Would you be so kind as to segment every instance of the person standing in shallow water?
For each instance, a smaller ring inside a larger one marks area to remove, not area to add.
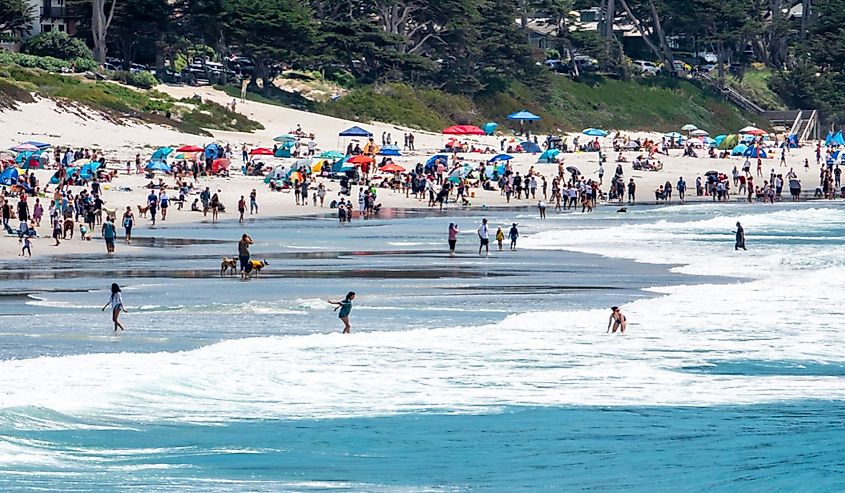
[[[109,300],[103,307],[101,311],[104,311],[110,304],[112,311],[112,318],[114,325],[114,331],[121,330],[125,330],[124,326],[119,321],[120,312],[127,312],[122,300],[121,291],[117,283],[113,283],[111,286],[111,295]]]
[[[458,225],[454,223],[450,223],[448,230],[448,242],[450,251],[450,255],[455,253],[456,244],[457,240],[457,236],[459,232]]]
[[[328,300],[329,304],[337,305],[334,309],[335,311],[339,310],[338,317],[344,324],[344,327],[342,333],[347,334],[351,333],[351,328],[349,320],[349,315],[352,308],[352,301],[355,299],[356,293],[350,290],[343,301],[334,301]]]
[[[735,233],[736,237],[735,250],[744,249],[742,250],[747,250],[745,244],[745,236],[744,229],[739,221],[736,224],[737,229]]]
[[[621,334],[624,334],[626,328],[627,322],[625,315],[623,314],[618,306],[611,307],[612,312],[609,319],[608,325],[607,332],[611,332],[611,324],[612,326],[612,333],[616,333],[618,329]]]

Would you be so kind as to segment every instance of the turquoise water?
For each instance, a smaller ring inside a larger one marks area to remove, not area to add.
[[[456,258],[445,253],[445,226],[456,218],[415,214],[339,227],[333,219],[261,220],[246,225],[256,242],[254,257],[270,261],[261,277],[244,282],[218,276],[220,256],[231,255],[241,230],[233,225],[156,230],[155,253],[114,260],[100,258],[3,266],[0,316],[0,491],[682,491],[835,491],[843,489],[845,358],[841,354],[844,209],[826,203],[794,206],[702,205],[560,215],[541,223],[532,214],[506,210],[488,214],[494,226],[520,222],[520,250],[478,258],[473,232],[481,216],[458,216],[462,233]],[[114,337],[101,307],[112,279],[124,285],[128,332]],[[353,336],[340,336],[340,324],[325,301],[352,289],[359,293],[352,315]],[[604,334],[610,304],[621,304],[631,323],[624,337]],[[732,225],[739,219],[747,229],[749,252],[733,252]]]

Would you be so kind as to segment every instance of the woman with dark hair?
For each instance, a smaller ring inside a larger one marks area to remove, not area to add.
[[[111,295],[109,301],[103,306],[102,311],[104,311],[110,304],[112,311],[112,319],[114,323],[114,331],[116,332],[119,327],[121,331],[125,329],[118,319],[121,311],[127,312],[122,299],[121,290],[117,283],[113,283],[111,286]]]
[[[352,307],[352,301],[355,299],[356,293],[350,290],[343,301],[334,301],[328,300],[329,304],[337,305],[334,309],[336,311],[339,309],[338,317],[344,324],[343,334],[351,333],[351,329],[349,321],[349,317]]]

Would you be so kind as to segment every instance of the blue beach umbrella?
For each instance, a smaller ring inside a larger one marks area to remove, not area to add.
[[[678,132],[673,131],[665,134],[664,135],[665,137],[675,139],[683,137],[683,135],[682,134]]]
[[[507,154],[498,154],[490,159],[489,162],[509,161],[513,159],[513,156],[511,156]]]
[[[487,135],[493,135],[498,126],[498,123],[493,122],[490,122],[486,123],[481,126],[482,130],[484,130]]]
[[[339,159],[344,157],[344,154],[341,153],[337,151],[327,151],[320,154],[318,158],[331,159]]]
[[[522,110],[511,114],[507,116],[507,119],[512,120],[518,120],[523,122],[526,121],[536,121],[542,118],[526,110]]]
[[[586,129],[582,132],[584,135],[596,137],[604,137],[608,135],[608,132],[601,129],[593,128],[590,128]]]

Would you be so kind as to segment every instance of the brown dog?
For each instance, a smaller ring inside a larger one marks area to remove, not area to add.
[[[145,206],[137,205],[137,208],[139,213],[139,217],[146,217],[146,215],[149,209],[149,206]]]
[[[232,258],[224,257],[221,262],[220,276],[223,276],[228,270],[232,273],[229,275],[234,275],[237,270],[237,259]]]
[[[75,224],[73,219],[68,217],[64,219],[63,224],[63,239],[68,239],[68,235],[72,240],[74,233],[74,228]]]

